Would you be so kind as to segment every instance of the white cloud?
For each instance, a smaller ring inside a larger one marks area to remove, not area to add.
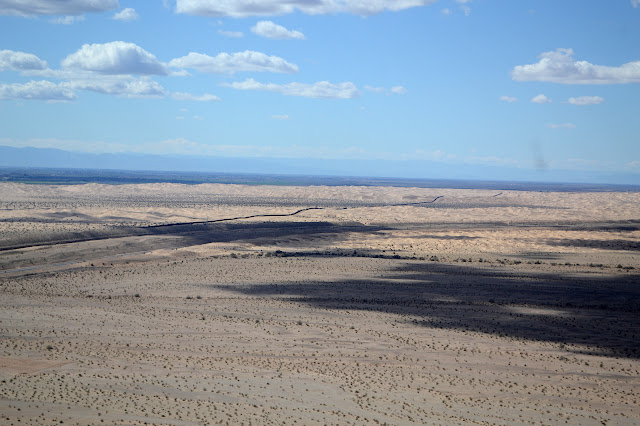
[[[57,0],[53,1],[49,0],[0,0],[0,15],[17,15],[21,16],[40,15],[80,15],[84,13],[97,12],[102,12],[115,9],[119,7],[118,0]]]
[[[67,16],[58,17],[51,20],[50,22],[56,24],[67,25],[71,25],[77,22],[83,22],[85,19],[84,15],[75,16],[71,15],[67,15]]]
[[[574,51],[570,49],[560,48],[552,52],[541,53],[539,63],[515,66],[511,73],[513,80],[520,81],[535,81],[552,82],[566,84],[609,84],[640,83],[640,61],[626,63],[618,67],[595,65],[585,61],[577,61],[573,60]]]
[[[121,11],[114,14],[113,19],[127,22],[130,21],[136,20],[140,17],[139,16],[135,10],[136,9],[130,8],[126,8]]]
[[[552,103],[552,100],[545,95],[543,94],[539,94],[531,99],[531,102],[534,103],[541,104]]]
[[[583,106],[600,104],[604,102],[604,98],[597,96],[582,96],[580,97],[573,97],[569,98],[567,102],[570,104],[578,106]]]
[[[220,34],[226,37],[235,38],[240,38],[244,36],[245,35],[241,32],[229,31],[222,30],[218,30],[218,34]]]
[[[204,73],[232,74],[236,72],[248,71],[253,72],[265,72],[294,73],[298,71],[298,67],[277,56],[268,56],[264,53],[252,51],[246,51],[230,54],[223,52],[214,57],[204,54],[192,52],[186,56],[174,59],[170,61],[169,66],[176,68],[192,68]]]
[[[634,8],[636,8],[640,7],[640,0],[631,0],[631,3]]]
[[[135,78],[128,76],[89,76],[91,75],[76,79],[60,84],[75,90],[82,90],[91,91],[103,94],[112,95],[129,98],[156,98],[165,96],[165,91],[163,87],[155,81],[147,77]]]
[[[382,93],[386,92],[386,89],[383,87],[377,87],[366,85],[364,87],[365,90],[370,91],[376,93]]]
[[[304,34],[298,31],[285,29],[286,28],[271,21],[259,21],[256,25],[251,28],[251,31],[260,36],[273,39],[305,39]]]
[[[394,86],[389,89],[387,89],[383,87],[378,87],[366,85],[365,84],[364,89],[371,92],[378,93],[394,94],[403,95],[409,92],[408,91],[408,90],[402,86]]]
[[[572,123],[564,123],[560,124],[550,123],[545,126],[551,129],[575,129],[576,127],[576,125]]]
[[[204,94],[200,96],[193,95],[188,93],[180,92],[175,92],[171,95],[173,99],[184,101],[198,101],[203,102],[218,101],[222,100],[218,96],[210,94]]]
[[[77,97],[73,90],[62,83],[58,84],[42,80],[40,81],[32,81],[23,84],[19,83],[9,84],[0,84],[0,100],[35,100],[58,101],[67,101],[76,99]]]
[[[345,82],[337,84],[333,84],[326,81],[323,81],[310,84],[294,82],[286,84],[264,83],[257,82],[253,79],[248,79],[242,82],[237,82],[224,84],[224,86],[240,90],[258,90],[269,91],[291,96],[298,96],[312,98],[337,99],[351,99],[359,96],[359,92],[356,86],[351,82]]]
[[[463,12],[465,16],[470,16],[471,12],[471,8],[467,6],[463,5],[459,7]]]
[[[307,14],[351,13],[361,15],[371,15],[386,11],[397,11],[433,3],[436,0],[377,0],[373,1],[355,0],[264,0],[260,1],[250,0],[176,0],[176,12],[204,16],[231,16],[236,17],[259,16],[269,16],[293,13],[297,11]]]
[[[408,91],[408,90],[402,86],[394,86],[392,87],[391,87],[390,91],[395,94],[403,95],[409,92]]]
[[[6,50],[0,50],[0,71],[13,70],[21,71],[26,70],[43,70],[47,68],[47,64],[46,61],[40,59],[35,55],[18,51]]]
[[[504,102],[513,103],[517,101],[517,98],[515,97],[503,95],[502,97],[501,95],[499,99]]]
[[[156,57],[135,44],[117,41],[101,44],[85,44],[76,52],[68,56],[62,62],[62,67],[93,71],[104,74],[146,74],[167,75],[168,71],[166,65],[158,61]]]
[[[286,120],[290,119],[290,116],[286,114],[282,114],[284,115],[271,115],[270,119],[282,120]]]
[[[447,8],[445,8],[441,10],[441,13],[448,16],[452,14],[452,13],[451,9]]]

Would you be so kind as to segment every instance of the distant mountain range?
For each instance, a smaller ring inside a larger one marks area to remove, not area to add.
[[[65,151],[60,149],[26,147],[20,148],[0,146],[0,167],[124,170],[224,173],[273,174],[282,175],[304,175],[389,178],[430,179],[449,179],[495,181],[546,182],[562,182],[639,185],[640,181],[640,174],[626,173],[613,173],[566,170],[548,170],[542,171],[494,166],[454,164],[422,160],[361,160],[298,158],[201,157],[174,155],[170,156],[132,153],[98,154]]]

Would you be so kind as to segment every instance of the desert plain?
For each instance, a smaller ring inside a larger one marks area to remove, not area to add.
[[[72,185],[33,185],[0,182],[0,424],[256,424],[523,424],[640,425],[640,192],[557,192],[351,186],[261,186],[212,184]]]

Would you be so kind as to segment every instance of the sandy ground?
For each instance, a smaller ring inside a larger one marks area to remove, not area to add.
[[[46,186],[0,183],[0,424],[561,424],[640,424],[640,193],[566,193],[371,187],[289,187],[175,184]],[[308,207],[320,207],[290,216],[267,216],[219,222],[156,226],[255,215],[289,214]]]

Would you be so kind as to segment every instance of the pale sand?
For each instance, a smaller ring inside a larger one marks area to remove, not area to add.
[[[640,193],[545,193],[439,189],[352,187],[280,187],[228,185],[108,185],[44,186],[1,183],[0,192],[0,248],[23,247],[0,252],[0,423],[5,424],[241,424],[463,424],[640,424]],[[138,226],[290,212],[313,206],[326,207],[286,217],[257,218],[212,224],[158,228],[141,232]],[[402,206],[395,205],[431,200],[444,195],[433,204]],[[56,240],[68,243],[41,246]]]

